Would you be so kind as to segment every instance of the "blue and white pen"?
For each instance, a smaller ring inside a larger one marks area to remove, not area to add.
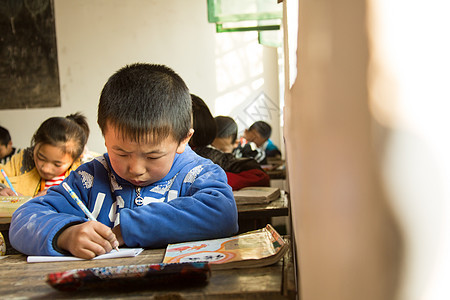
[[[62,185],[64,188],[76,202],[77,204],[82,210],[88,218],[88,219],[92,221],[96,221],[96,219],[95,218],[83,203],[75,193],[66,182],[63,182]]]
[[[62,185],[64,188],[74,200],[75,200],[77,204],[82,210],[88,218],[88,219],[92,221],[96,221],[95,217],[94,217],[84,204],[70,187],[66,182],[63,182]],[[117,246],[114,250],[119,251],[118,247]]]
[[[15,194],[17,197],[18,195],[9,179],[6,173],[2,168],[1,171],[1,172],[4,177],[10,188]]]

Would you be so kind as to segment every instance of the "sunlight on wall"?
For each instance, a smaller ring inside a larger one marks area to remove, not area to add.
[[[384,165],[384,175],[393,206],[404,232],[406,246],[404,276],[404,282],[398,298],[403,300],[450,299],[450,287],[447,282],[450,277],[450,154],[450,119],[448,115],[450,111],[450,92],[449,88],[450,68],[450,43],[448,39],[450,24],[448,16],[450,5],[447,1],[432,0],[428,1],[384,0],[374,0],[370,3],[373,13],[368,33],[372,36],[371,90],[372,110],[376,120],[391,131],[387,146]]]
[[[264,83],[263,77],[262,52],[262,46],[258,44],[256,32],[238,32],[234,33],[216,34],[216,74],[217,90],[219,95],[216,101],[216,110],[224,114],[230,114],[238,106],[245,101],[257,90],[261,88]]]
[[[240,134],[254,122],[259,120],[263,120],[271,124],[273,129],[271,138],[277,145],[281,145],[280,130],[279,126],[281,115],[279,96],[278,73],[278,65],[279,59],[277,49],[258,44],[258,32],[250,32],[221,33],[216,35],[216,58],[215,62],[216,72],[216,87],[219,95],[215,100],[215,108],[214,115],[227,115],[233,117],[237,123]]]

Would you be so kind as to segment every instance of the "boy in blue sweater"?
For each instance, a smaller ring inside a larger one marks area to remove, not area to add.
[[[51,188],[45,196],[34,198],[17,209],[13,216],[9,231],[11,244],[16,250],[29,255],[61,255],[70,253],[75,256],[88,259],[108,252],[117,246],[160,248],[177,242],[225,237],[235,234],[238,230],[236,204],[225,173],[219,166],[197,155],[190,149],[188,142],[193,133],[191,118],[191,99],[189,91],[183,80],[171,69],[162,65],[134,64],[122,68],[109,78],[102,91],[98,108],[98,123],[104,136],[107,153],[81,166],[65,180],[92,213],[97,221],[88,221],[84,213],[61,185]]]

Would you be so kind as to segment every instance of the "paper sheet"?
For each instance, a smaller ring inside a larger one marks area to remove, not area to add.
[[[142,248],[119,248],[119,252],[113,249],[111,252],[105,254],[94,257],[93,259],[106,259],[115,258],[130,257],[134,257],[140,254],[144,249]],[[27,263],[44,262],[70,261],[85,260],[84,259],[72,256],[27,256]]]

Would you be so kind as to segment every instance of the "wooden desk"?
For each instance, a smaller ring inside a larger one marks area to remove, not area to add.
[[[294,269],[290,248],[283,259],[277,263],[268,267],[221,270],[212,271],[208,285],[185,288],[179,287],[151,289],[145,290],[111,291],[107,290],[97,291],[61,292],[54,289],[45,282],[45,277],[47,273],[76,269],[111,266],[160,263],[164,255],[164,248],[155,250],[146,250],[136,257],[129,258],[67,262],[27,263],[25,255],[12,255],[0,260],[0,298],[6,299],[15,298],[61,299],[65,298],[88,299],[122,299],[126,298],[141,299],[262,299],[295,299],[295,290]]]
[[[268,158],[268,161],[266,165],[261,166],[265,172],[269,175],[270,179],[286,179],[286,170],[285,161],[280,159],[278,159]]]
[[[265,172],[269,175],[270,179],[286,179],[286,170],[284,169],[277,169],[273,170],[268,170]]]
[[[282,190],[280,198],[269,203],[261,204],[248,204],[238,205],[239,234],[240,233],[265,227],[267,223],[271,223],[271,218],[278,216],[289,216],[289,211],[288,194]]]
[[[10,223],[11,221],[11,217],[4,217],[0,218],[0,231],[5,231],[9,230]]]

